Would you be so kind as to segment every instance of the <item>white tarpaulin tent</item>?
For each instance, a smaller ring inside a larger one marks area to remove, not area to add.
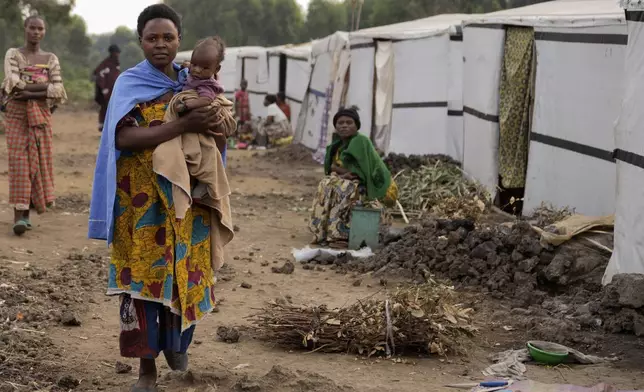
[[[624,72],[625,78],[623,98],[621,102],[621,113],[615,129],[615,154],[617,170],[616,206],[614,234],[614,251],[605,273],[603,283],[610,283],[614,275],[620,273],[644,273],[644,244],[642,237],[644,230],[644,113],[644,91],[641,87],[644,82],[644,2],[636,0],[622,2],[626,9],[626,17],[628,28],[628,42]]]
[[[236,76],[237,54],[244,48],[238,47],[226,48],[224,61],[222,63],[222,67],[218,76],[225,89],[225,95],[227,98],[232,100],[234,97],[234,93],[238,86]],[[175,60],[176,62],[181,63],[184,61],[190,61],[192,51],[184,51],[178,53]]]
[[[311,49],[311,72],[298,120],[294,141],[316,151],[315,157],[320,161],[324,156],[325,149],[329,141],[333,128],[329,120],[330,113],[335,113],[343,103],[342,100],[346,75],[349,64],[348,35],[343,32],[337,32],[332,35],[314,42]]]
[[[291,120],[293,129],[297,129],[297,123],[303,100],[308,86],[311,70],[310,59],[312,44],[308,43],[307,44],[282,46],[269,49],[269,92],[274,94],[283,89],[291,109]]]
[[[347,105],[356,105],[360,110],[362,125],[361,132],[371,137],[377,147],[386,152],[413,154],[445,154],[462,161],[463,142],[462,111],[462,46],[461,23],[473,15],[454,14],[437,16],[396,24],[361,30],[350,34],[351,64],[349,87],[346,101]]]
[[[242,79],[248,82],[247,91],[249,95],[249,100],[251,115],[255,116],[266,117],[266,111],[263,103],[265,95],[269,93],[269,53],[267,48],[259,47],[242,47],[237,53],[236,76],[236,86],[238,87]]]
[[[623,69],[627,36],[623,12],[614,0],[559,0],[479,16],[464,22],[464,147],[464,170],[494,192],[498,182],[499,86],[504,49],[505,25],[535,27],[536,77],[523,212],[529,212],[545,201],[557,207],[575,207],[578,213],[589,215],[610,215],[614,213],[615,205],[616,170],[613,155],[615,146],[613,126],[620,109]]]

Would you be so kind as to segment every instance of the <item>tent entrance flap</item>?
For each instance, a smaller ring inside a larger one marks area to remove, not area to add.
[[[522,200],[524,193],[528,160],[528,153],[530,136],[532,89],[534,77],[534,28],[507,26],[499,91],[499,142],[498,159],[499,181],[500,191],[497,200],[500,206],[514,213],[521,213],[521,202],[512,202],[512,198]]]
[[[371,138],[376,148],[383,152],[387,152],[389,148],[393,104],[395,68],[393,43],[390,41],[376,41],[377,45],[375,57],[375,72],[376,78],[374,100],[374,120]]]

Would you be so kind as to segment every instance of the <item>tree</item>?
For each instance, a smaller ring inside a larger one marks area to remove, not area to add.
[[[332,32],[346,30],[349,19],[345,3],[335,0],[311,0],[308,6],[307,18],[304,27],[304,36],[307,40],[325,37]]]

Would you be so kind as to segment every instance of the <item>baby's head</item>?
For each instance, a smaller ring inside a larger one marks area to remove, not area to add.
[[[216,75],[219,71],[225,55],[225,44],[222,38],[218,36],[209,37],[199,41],[196,45],[193,51],[190,63],[190,73],[192,77],[199,79],[208,79]]]

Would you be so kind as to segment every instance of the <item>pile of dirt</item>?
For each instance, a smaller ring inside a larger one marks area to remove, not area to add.
[[[556,252],[542,247],[537,234],[527,221],[513,224],[483,225],[476,227],[472,220],[431,220],[424,221],[422,225],[410,226],[384,240],[387,245],[373,256],[365,259],[352,259],[348,254],[333,261],[337,270],[356,271],[361,273],[374,272],[376,276],[389,275],[424,283],[431,275],[450,279],[459,286],[476,286],[498,298],[510,296],[536,302],[544,300],[547,291],[568,291],[575,287],[595,292],[601,288],[601,276],[608,261],[607,257],[587,247],[568,244],[559,247]],[[537,293],[525,299],[526,292]]]
[[[631,333],[640,337],[644,336],[644,274],[619,274],[613,277],[612,282],[604,288],[601,299],[591,304],[589,310],[605,322],[605,329],[614,333]]]
[[[531,336],[566,343],[587,339],[589,336],[575,336],[574,332],[582,329],[603,329],[605,317],[593,313],[591,304],[603,295],[601,281],[609,256],[587,246],[585,242],[571,241],[555,249],[542,248],[536,231],[526,222],[476,226],[472,220],[442,220],[430,219],[420,225],[410,226],[401,231],[389,231],[381,237],[385,247],[369,258],[352,258],[348,253],[332,259],[314,259],[309,263],[328,265],[339,273],[371,273],[385,281],[392,278],[423,282],[434,276],[449,279],[459,288],[470,289],[510,304],[512,312],[504,311],[496,317],[525,330],[535,331]],[[566,336],[558,333],[564,330],[569,332]]]
[[[318,164],[312,159],[313,151],[298,143],[294,143],[289,145],[267,151],[264,155],[267,158],[273,161],[290,164],[301,163]]]
[[[55,270],[46,270],[28,265],[21,271],[7,267],[0,261],[0,379],[7,379],[19,385],[25,386],[24,391],[39,390],[50,386],[52,391],[69,390],[70,380],[76,380],[70,375],[65,373],[63,367],[64,360],[47,336],[45,331],[48,327],[59,324],[71,327],[82,325],[82,319],[77,315],[85,313],[88,302],[93,301],[91,293],[104,284],[106,269],[105,260],[98,254],[73,254]]]
[[[407,171],[413,171],[418,169],[423,166],[433,165],[437,162],[449,163],[460,167],[461,163],[448,156],[443,154],[425,155],[410,155],[390,153],[383,159],[392,174],[394,175],[404,170]]]

